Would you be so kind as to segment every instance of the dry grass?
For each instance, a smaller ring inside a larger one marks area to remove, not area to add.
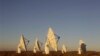
[[[96,56],[100,56],[100,52],[89,51],[85,54],[79,55],[77,53],[77,51],[71,51],[64,54],[63,55],[60,51],[56,52],[51,51],[49,55],[44,54],[41,52],[39,52],[35,54],[31,51],[25,52],[20,53],[22,54],[18,54],[14,51],[0,51],[0,56]]]

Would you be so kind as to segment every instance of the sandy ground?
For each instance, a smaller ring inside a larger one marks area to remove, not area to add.
[[[42,52],[40,52],[36,53],[36,54],[31,51],[23,52],[20,54],[19,54],[14,51],[0,51],[0,56],[100,56],[100,52],[88,51],[86,54],[78,55],[76,51],[72,51],[62,54],[60,51],[56,52],[51,51],[50,54],[47,55]]]

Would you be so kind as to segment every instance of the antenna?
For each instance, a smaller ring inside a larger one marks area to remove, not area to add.
[[[66,47],[63,43],[62,48],[62,53],[66,53],[67,52]]]
[[[20,41],[17,48],[17,53],[21,53],[23,51],[21,50],[26,51],[27,51],[27,46],[29,42],[30,41],[28,41],[27,45],[25,40],[27,39],[25,39],[23,33],[20,38]]]
[[[58,49],[57,40],[55,34],[52,29],[53,28],[49,28],[48,31],[47,37],[47,41],[52,49],[54,49],[54,51],[57,51]]]
[[[80,40],[79,43],[78,54],[86,53],[86,44],[82,41],[84,40]]]
[[[34,47],[33,48],[33,52],[36,53],[37,51],[41,51],[40,43],[38,39],[36,38]]]

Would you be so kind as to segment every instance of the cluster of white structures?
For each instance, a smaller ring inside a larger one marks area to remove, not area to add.
[[[49,54],[50,50],[50,48],[54,49],[52,50],[56,52],[58,51],[58,43],[59,37],[55,34],[51,28],[48,29],[47,37],[46,41],[44,45],[44,52],[45,54]],[[21,53],[23,51],[27,51],[27,46],[29,42],[27,39],[26,40],[22,34],[20,40],[20,41],[17,48],[17,53]],[[86,52],[86,47],[85,43],[81,40],[79,42],[78,54],[81,54]],[[41,48],[41,42],[37,39],[36,38],[35,43],[33,49],[33,53],[37,53],[37,51],[42,51]],[[63,43],[62,48],[61,52],[63,53],[66,53],[67,51],[66,47]]]

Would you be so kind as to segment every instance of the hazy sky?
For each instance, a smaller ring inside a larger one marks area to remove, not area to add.
[[[81,38],[86,43],[88,51],[89,50],[93,50],[100,51],[100,0],[0,0],[0,50],[16,50],[17,46],[19,42],[20,36],[22,34],[24,34],[25,38],[29,39],[30,41],[29,47],[28,48],[32,50],[33,45],[36,37],[38,37],[40,41],[44,43],[45,42],[48,29],[48,27],[52,27],[52,28],[56,34],[57,34],[61,37],[59,41],[60,44],[59,45],[60,47],[63,43],[67,45],[68,50],[77,50],[78,47],[78,43]]]

